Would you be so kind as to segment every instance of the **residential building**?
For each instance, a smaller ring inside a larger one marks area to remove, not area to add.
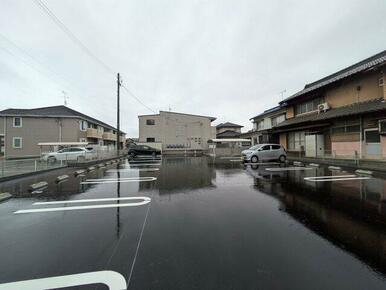
[[[216,128],[210,125],[217,118],[206,116],[196,115],[166,111],[160,111],[160,114],[144,115],[138,116],[139,120],[139,143],[153,143],[149,146],[159,144],[159,145],[163,152],[172,151],[201,150],[208,150],[208,140],[215,138],[216,134]]]
[[[239,138],[239,137],[241,133],[241,129],[243,126],[229,122],[224,122],[226,123],[220,123],[220,124],[216,126],[216,138],[220,139],[229,138]]]
[[[115,146],[117,137],[115,128],[103,122],[79,112],[64,106],[54,106],[31,109],[7,109],[0,112],[0,143],[4,144],[1,148],[1,154],[8,158],[17,158],[36,157],[40,155],[40,149],[37,144],[43,142],[87,142],[90,144],[95,144],[107,146]],[[125,133],[120,132],[120,146],[122,149],[125,142]]]
[[[280,134],[280,142],[290,152],[303,153],[307,156],[331,156],[336,157],[341,156],[361,158],[386,158],[386,104],[385,100],[386,92],[385,80],[386,68],[386,50],[312,83],[306,85],[302,90],[282,101],[280,105],[286,108],[286,120],[274,127],[276,133]]]
[[[265,143],[279,143],[279,135],[273,132],[272,128],[286,120],[286,109],[280,106],[276,106],[276,107],[266,110],[262,113],[250,119],[253,124],[253,129],[248,132],[243,134],[242,137],[251,139],[253,145]]]

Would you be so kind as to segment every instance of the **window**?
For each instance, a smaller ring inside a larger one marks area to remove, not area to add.
[[[13,127],[20,128],[22,127],[22,118],[20,117],[14,117],[13,120]]]
[[[264,128],[264,120],[262,120],[258,122],[258,130],[263,130]]]
[[[155,142],[155,138],[153,137],[148,137],[150,138],[146,138],[146,142]]]
[[[155,125],[155,120],[153,119],[147,119],[146,121],[146,125]]]
[[[272,127],[277,126],[275,125],[279,124],[285,120],[285,115],[281,115],[271,118],[271,121]]]
[[[262,151],[266,151],[270,150],[270,145],[264,145],[266,146],[262,146],[260,150]]]
[[[301,132],[289,132],[288,135],[288,149],[293,150],[297,150],[297,151],[301,150],[302,146],[304,147],[305,145],[305,135],[306,135],[304,131],[299,131]]]
[[[379,86],[384,86],[384,80],[383,75],[380,79],[379,77]]]
[[[332,134],[338,134],[355,133],[359,133],[360,131],[360,125],[357,123],[346,121],[341,126],[340,124],[332,128],[331,129]]]
[[[72,152],[81,152],[84,151],[80,148],[70,148],[69,151]]]
[[[312,100],[301,103],[295,106],[295,113],[296,115],[317,110],[318,110],[318,105],[324,103],[324,97],[319,97]]]
[[[279,145],[272,145],[271,148],[272,146],[272,150],[277,150],[281,149],[281,146]]]
[[[13,137],[12,144],[13,144],[13,148],[22,148],[22,138],[20,137]]]
[[[380,143],[380,135],[378,130],[368,130],[370,131],[365,131],[365,137],[366,143]]]
[[[80,123],[80,130],[82,131],[86,131],[88,126],[87,121],[81,120]]]

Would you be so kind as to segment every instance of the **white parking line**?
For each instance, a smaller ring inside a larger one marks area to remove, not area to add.
[[[278,165],[282,163],[276,162],[257,162],[255,163],[249,162],[244,163],[247,165]]]
[[[122,172],[148,172],[159,171],[159,168],[127,168],[123,169],[111,169],[106,171],[109,172],[113,172],[111,173]]]
[[[130,200],[143,199],[146,197],[121,197],[117,198],[108,198],[92,199],[88,199],[70,200],[58,201],[40,202],[36,202],[32,204],[34,205],[47,205],[58,204],[77,203],[85,203],[98,202],[111,201],[126,200]]]
[[[141,163],[135,164],[129,163],[130,167],[133,166],[137,167],[144,166],[159,166],[162,164],[160,163]]]
[[[147,179],[138,179],[140,178],[132,179],[128,179],[124,178],[118,179],[109,179],[103,180],[103,179],[87,181],[82,182],[79,184],[99,184],[116,183],[120,183],[139,182],[149,182],[157,180],[157,178],[155,177],[150,177]]]
[[[307,181],[320,182],[324,182],[339,181],[356,180],[361,180],[370,179],[370,177],[358,177],[360,176],[353,177],[349,177],[343,178],[345,177],[336,178],[333,176],[330,178],[319,179],[315,178],[305,178],[303,179]]]
[[[294,171],[311,170],[315,169],[317,168],[303,167],[285,167],[281,168],[279,167],[277,168],[267,168],[264,170],[271,171]]]
[[[102,179],[104,178],[94,179],[87,179],[84,181],[109,181],[126,180],[136,180],[134,181],[148,180],[152,181],[158,179],[155,177],[121,177],[119,178],[108,178]]]
[[[19,210],[13,213],[15,214],[36,213],[43,212],[47,212],[66,211],[77,210],[92,209],[109,208],[128,207],[145,205],[151,201],[151,198],[147,197],[138,197],[135,199],[140,199],[144,200],[140,202],[124,203],[104,204],[100,205],[80,206],[63,207],[53,208],[43,208],[37,209]]]
[[[103,284],[107,286],[110,290],[118,290],[127,289],[126,279],[120,273],[113,271],[95,271],[97,272],[92,272],[68,275],[36,279],[0,284],[0,290],[15,290],[26,289],[31,290],[54,289],[62,288],[67,287],[71,287],[94,284]]]
[[[338,178],[342,178],[357,177],[357,175],[336,175],[332,176],[330,175],[328,176],[321,176],[307,177],[303,178],[306,180],[311,179],[325,179]]]

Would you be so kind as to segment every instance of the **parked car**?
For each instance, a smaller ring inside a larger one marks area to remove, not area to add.
[[[131,144],[129,148],[128,153],[130,156],[134,157],[138,155],[150,155],[154,157],[157,155],[161,154],[161,151],[159,150],[146,145],[141,145]]]
[[[287,154],[285,149],[284,149],[282,145],[276,144],[259,144],[254,146],[253,146],[247,150],[242,151],[242,156],[244,161],[248,161],[253,163],[257,163],[259,161],[264,161],[277,160],[281,162],[285,162]]]
[[[43,153],[42,158],[43,161],[53,162],[62,160],[79,161],[83,161],[87,159],[90,159],[92,154],[90,151],[85,148],[81,147],[68,147],[70,148],[65,148],[57,151],[55,152]]]

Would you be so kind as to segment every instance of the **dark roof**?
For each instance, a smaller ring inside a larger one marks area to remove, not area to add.
[[[189,114],[185,113],[181,113],[169,111],[160,111],[160,113],[167,113],[183,115],[198,117],[208,118],[212,121],[216,120],[216,118],[214,117],[201,115]],[[148,115],[138,115],[138,117],[154,116],[158,116],[160,114],[152,114]]]
[[[266,110],[258,115],[256,115],[256,116],[249,119],[250,120],[263,117],[272,113],[274,113],[279,111],[284,108],[282,107],[279,105],[280,106],[276,106],[272,108]]]
[[[386,50],[381,52],[368,58],[348,67],[312,83],[306,85],[304,89],[287,98],[279,103],[283,103],[294,99],[295,98],[325,86],[363,71],[365,71],[379,65],[385,64],[386,60]]]
[[[28,109],[17,109],[11,108],[0,111],[0,116],[21,116],[42,117],[78,117],[111,129],[115,130],[115,128],[103,122],[91,117],[72,109],[62,105],[57,106],[45,107],[40,108]]]
[[[218,133],[216,136],[216,138],[223,138],[234,137],[238,137],[242,134],[241,133],[230,130],[227,130],[221,133]]]
[[[229,122],[224,122],[226,123],[221,123],[216,126],[216,128],[242,128],[243,126]]]
[[[360,114],[369,113],[386,110],[386,101],[382,98],[366,101],[352,104],[345,106],[340,107],[326,111],[327,112],[309,114],[285,120],[285,121],[275,126],[273,129],[285,127],[305,123],[322,121],[331,119],[345,117]]]

